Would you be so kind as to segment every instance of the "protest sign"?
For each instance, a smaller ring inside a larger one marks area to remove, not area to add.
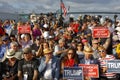
[[[104,27],[95,27],[94,29],[93,27],[93,31],[92,34],[93,38],[108,38],[110,33],[108,28]]]
[[[76,79],[83,80],[83,72],[82,67],[73,67],[71,68],[68,67],[64,68],[63,78],[66,79]]]
[[[29,26],[25,26],[23,25],[18,27],[18,32],[19,34],[30,33],[31,31],[31,27]]]
[[[99,78],[99,70],[98,65],[94,64],[79,64],[80,67],[83,67],[83,75],[87,77],[95,78]]]
[[[120,73],[120,60],[109,60],[111,61],[107,61],[107,72],[110,73]]]

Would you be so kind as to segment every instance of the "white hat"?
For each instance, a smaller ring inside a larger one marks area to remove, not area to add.
[[[44,28],[48,28],[48,25],[46,24],[43,25]]]
[[[22,40],[25,36],[25,34],[22,34],[21,36]]]
[[[114,42],[115,41],[119,40],[118,35],[114,35],[112,38]]]
[[[49,33],[50,32],[46,31],[43,33],[43,37],[46,39],[50,38],[49,37]]]
[[[18,58],[18,57],[13,49],[8,49],[6,54],[6,58],[14,58],[12,57]]]
[[[117,27],[114,29],[120,32],[120,27]]]

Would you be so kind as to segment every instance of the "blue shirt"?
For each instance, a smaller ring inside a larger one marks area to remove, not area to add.
[[[3,58],[6,51],[6,49],[10,49],[10,42],[8,45],[4,45],[4,44],[0,46],[0,59],[2,59]]]

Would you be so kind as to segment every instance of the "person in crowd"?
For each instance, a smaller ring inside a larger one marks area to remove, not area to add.
[[[44,55],[45,56],[41,57],[40,64],[38,68],[40,75],[40,80],[59,80],[60,70],[60,64],[59,59],[54,56],[53,57],[53,53],[51,49],[44,49],[43,53],[44,51]]]
[[[3,58],[5,53],[7,49],[10,49],[10,45],[9,36],[6,36],[6,35],[2,37],[2,41],[3,43],[4,44],[0,45],[0,60],[2,60],[2,58]]]
[[[92,40],[91,42],[92,38],[92,32],[88,27],[87,22],[83,22],[83,24],[81,30],[81,35],[85,36],[83,37],[86,38],[89,44],[91,45]]]
[[[78,45],[77,43],[77,48],[76,53],[78,54],[78,58],[81,59],[84,57],[83,49],[83,45],[84,44],[80,43]]]
[[[117,74],[115,73],[108,73],[107,71],[107,67],[106,63],[107,65],[107,61],[111,60],[115,60],[115,57],[112,55],[108,55],[106,49],[102,46],[101,45],[98,49],[100,56],[100,58],[98,59],[100,63],[100,73],[101,71],[100,78],[102,80],[118,80]]]
[[[60,39],[58,43],[60,44],[56,45],[54,49],[54,54],[53,52],[54,56],[56,56],[60,58],[64,56],[67,51],[67,49],[65,47],[65,40],[64,39]]]
[[[75,49],[71,48],[69,48],[66,54],[61,60],[61,77],[63,75],[63,71],[65,67],[74,67],[78,66],[79,61],[78,60],[78,55],[76,53]]]
[[[49,49],[49,43],[48,42],[45,42],[41,43],[39,48],[37,52],[36,51],[36,56],[39,57],[43,56],[44,55],[43,52],[44,49]]]
[[[23,52],[21,48],[20,50],[18,43],[16,42],[11,42],[10,45],[10,49],[14,50],[14,51],[17,56],[15,57],[19,60],[21,60],[23,57]],[[6,58],[6,54],[7,54],[6,52],[2,60],[3,62]]]
[[[10,35],[14,35],[17,36],[17,31],[18,33],[17,26],[18,25],[11,25],[14,27],[11,28]]]
[[[4,69],[3,64],[4,63],[0,62],[0,80],[2,80],[2,76],[4,71],[2,70]]]
[[[71,43],[70,42],[70,47],[76,49],[77,49],[77,45],[76,47],[77,43],[77,41],[73,39]],[[69,46],[69,45],[68,44],[68,46]]]
[[[98,48],[100,45],[98,39],[93,39],[92,42],[92,47],[94,54],[93,52],[93,57],[97,59],[100,57],[98,52]]]
[[[38,37],[36,36],[41,36],[42,35],[42,31],[39,26],[39,24],[35,23],[33,29],[32,28],[32,33],[34,40]]]
[[[10,35],[10,41],[12,42],[16,41],[14,42],[17,42],[17,39],[15,35]]]
[[[5,30],[5,31],[9,36],[10,34],[10,30],[11,32],[12,26],[10,24],[10,20],[6,19],[8,20],[5,20],[2,26]]]
[[[91,47],[91,46],[87,39],[82,39],[82,41],[84,48],[82,49],[85,49],[87,47]]]
[[[41,37],[37,36],[34,43],[31,45],[32,50],[36,51],[34,52],[38,51],[39,48],[41,43],[40,42],[40,38]]]
[[[24,55],[23,53],[24,58],[23,59],[19,61],[18,66],[18,74],[17,74],[19,79],[17,80],[38,80],[38,67],[39,63],[38,65],[38,60],[33,57],[32,50],[30,47],[27,47],[23,49],[23,51]]]
[[[117,34],[117,31],[114,31],[112,34],[113,38],[112,36],[112,50],[113,54],[116,58],[120,58],[118,44],[119,46],[120,41]]]
[[[3,27],[1,25],[0,28],[0,37],[4,35],[5,35],[5,31]]]
[[[7,52],[5,56],[6,56],[6,59],[3,63],[4,68],[3,69],[3,76],[2,74],[3,80],[18,80],[17,71],[18,73],[18,61],[17,57],[18,55],[14,53],[16,52],[12,49],[8,49],[10,50],[7,50]]]
[[[80,60],[79,59],[80,64],[89,64],[87,65],[91,64],[94,64],[98,65],[98,70],[99,68],[99,62],[96,58],[95,60],[93,56],[93,51],[91,47],[86,47],[83,52],[84,52],[84,58]],[[93,78],[85,76],[84,75],[84,80],[100,80],[97,78]]]
[[[22,46],[22,48],[24,48],[27,47],[33,44],[33,41],[30,39],[30,35],[29,34],[26,34],[24,35],[24,39],[21,39],[20,36],[18,36],[18,41],[19,43]],[[19,34],[20,35],[20,34]]]
[[[49,46],[49,47],[52,51],[53,49],[54,51],[55,43],[53,36],[52,35],[49,41],[48,40]]]

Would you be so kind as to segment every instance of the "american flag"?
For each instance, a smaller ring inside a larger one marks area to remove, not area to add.
[[[63,2],[61,2],[61,8],[63,9],[64,15],[65,17],[67,13],[67,10]]]

